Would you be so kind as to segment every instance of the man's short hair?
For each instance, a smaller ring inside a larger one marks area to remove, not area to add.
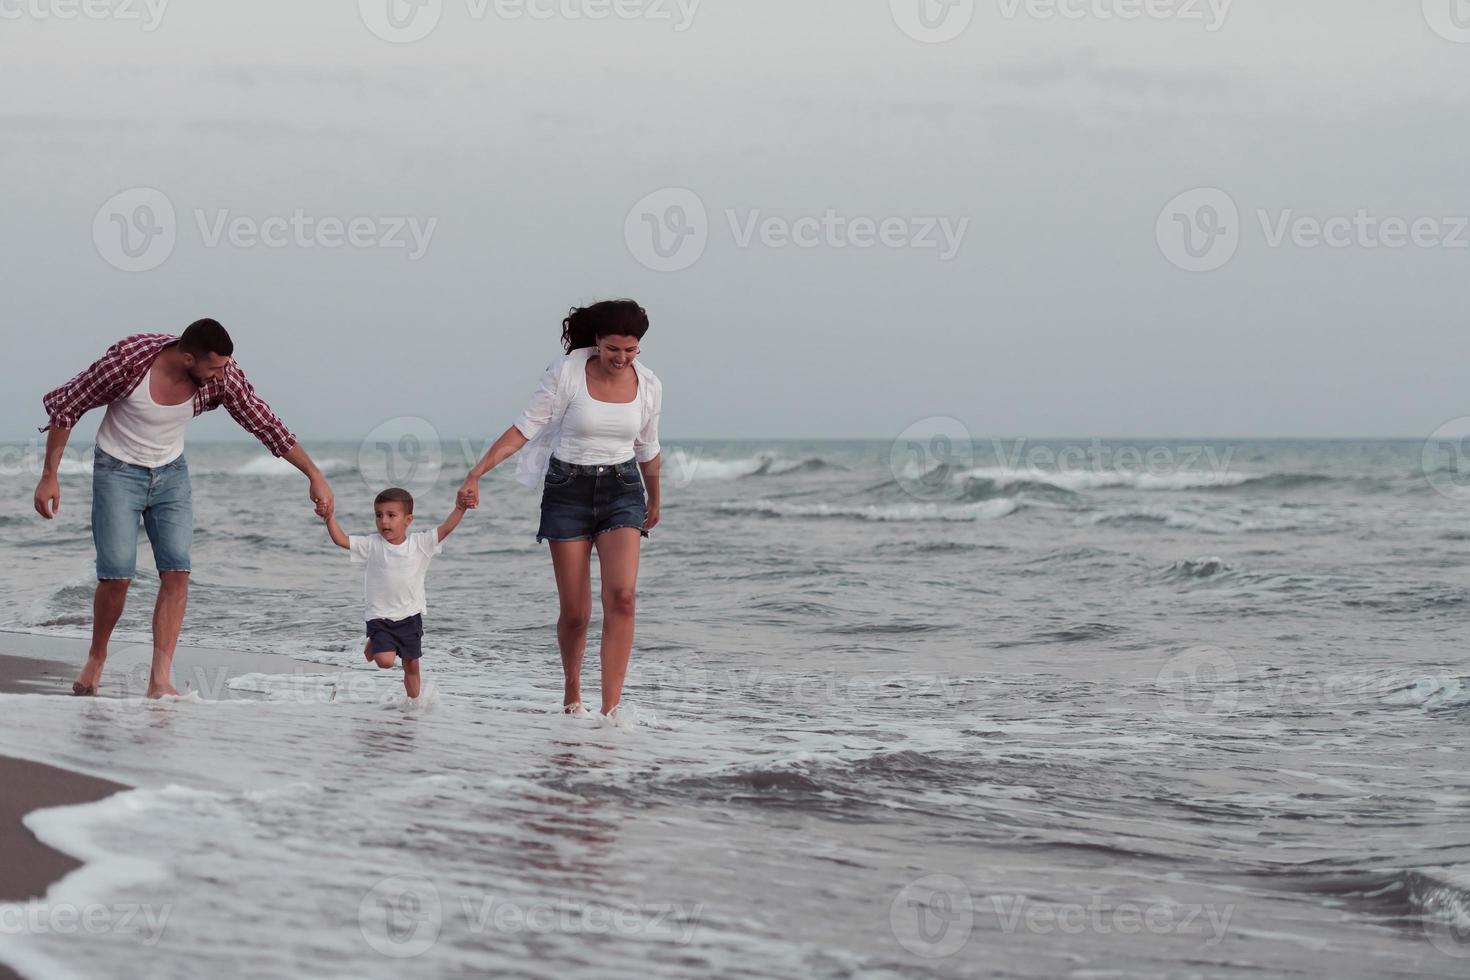
[[[374,501],[375,506],[390,502],[404,504],[405,514],[413,514],[414,504],[412,495],[405,489],[394,487],[385,490],[378,494]]]
[[[227,331],[217,320],[206,318],[196,321],[187,327],[179,341],[180,350],[197,358],[207,357],[211,353],[226,357],[233,356],[234,345]]]

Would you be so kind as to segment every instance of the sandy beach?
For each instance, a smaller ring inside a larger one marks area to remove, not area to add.
[[[7,790],[0,798],[0,850],[7,856],[0,874],[0,902],[19,902],[43,897],[51,885],[82,865],[77,860],[41,843],[22,821],[33,810],[95,802],[129,787],[121,783],[23,759],[0,755],[0,782]],[[87,640],[0,631],[0,673],[0,694],[49,694],[71,698],[70,685],[87,652]],[[175,668],[180,690],[218,691],[217,696],[233,696],[225,685],[229,678],[245,673],[281,673],[306,666],[284,657],[197,648],[181,648],[176,655]],[[145,644],[115,643],[100,697],[140,697],[147,684],[148,649]],[[20,976],[0,962],[0,980]]]
[[[37,809],[93,802],[128,787],[118,783],[20,759],[0,756],[0,780],[8,789],[0,798],[0,848],[7,857],[0,875],[0,901],[22,901],[43,896],[50,885],[81,865],[78,861],[40,843],[21,821],[25,814]],[[68,693],[73,668],[59,661],[24,656],[0,655],[0,693]],[[18,977],[17,973],[0,963],[0,980]]]

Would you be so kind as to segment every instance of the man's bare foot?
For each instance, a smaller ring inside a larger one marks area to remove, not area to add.
[[[100,680],[105,664],[105,655],[101,658],[95,658],[89,655],[78,675],[74,684],[74,689],[78,688],[95,692],[100,684]]]
[[[177,696],[179,693],[171,683],[167,683],[161,686],[150,685],[147,692],[146,697],[150,699],[158,699],[167,696]]]

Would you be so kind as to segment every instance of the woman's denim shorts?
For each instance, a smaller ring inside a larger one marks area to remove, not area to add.
[[[565,541],[590,540],[607,531],[630,527],[639,529],[642,536],[647,538],[645,494],[640,472],[634,458],[620,463],[599,466],[570,464],[554,456],[550,459],[544,484],[537,540]]]
[[[127,463],[96,448],[93,468],[92,532],[96,553],[96,573],[99,580],[132,579],[136,569],[140,521],[146,530],[158,572],[190,572],[190,556],[193,525],[191,484],[187,464],[183,456],[162,467],[149,468]]]

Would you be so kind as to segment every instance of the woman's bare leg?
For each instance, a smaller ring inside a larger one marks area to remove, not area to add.
[[[602,692],[602,713],[607,714],[619,704],[629,662],[634,635],[637,578],[641,545],[641,534],[637,528],[621,528],[598,535],[596,542],[600,565],[602,606],[604,616],[600,651]]]
[[[591,610],[590,558],[592,541],[551,542],[550,546],[560,603],[557,634],[564,673],[564,706],[581,702],[580,680]]]

